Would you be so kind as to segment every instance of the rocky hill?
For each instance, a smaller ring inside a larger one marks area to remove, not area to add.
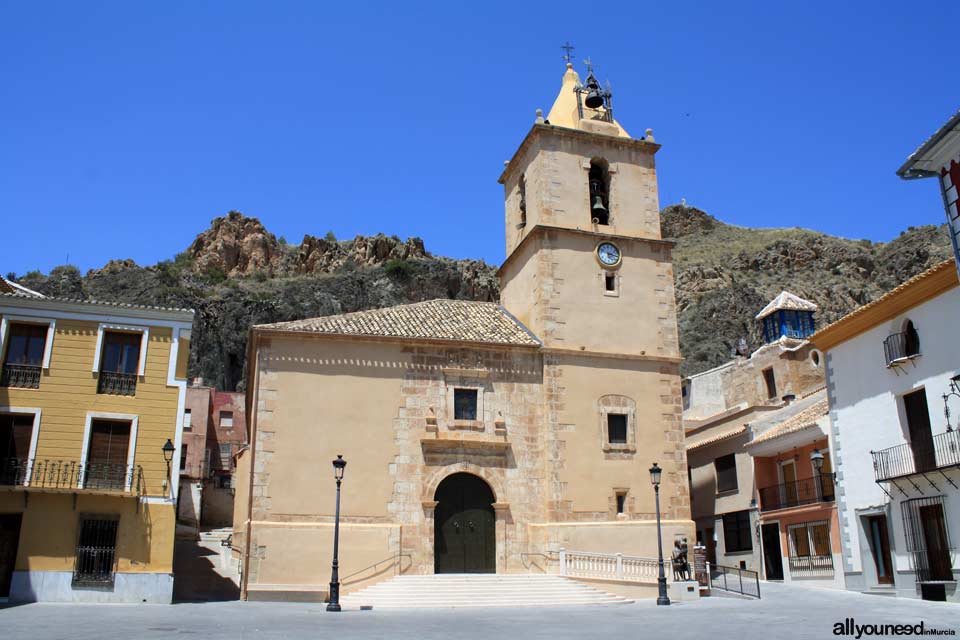
[[[153,266],[140,266],[131,260],[114,260],[83,275],[74,266],[58,266],[46,275],[36,272],[10,278],[48,295],[192,308],[197,310],[190,364],[191,373],[225,389],[242,389],[247,329],[254,324],[354,311],[434,298],[496,300],[500,293],[494,267],[478,260],[456,260],[429,254],[420,238],[401,239],[382,235],[340,241],[329,234],[323,238],[306,235],[298,246],[275,237],[258,220],[234,211],[214,220],[183,254]],[[947,232],[934,226],[911,228],[891,243],[852,241],[802,229],[749,229],[727,225],[695,208],[672,206],[662,211],[662,235],[677,242],[674,256],[684,374],[694,373],[727,361],[737,340],[744,336],[752,347],[759,344],[754,314],[784,287],[821,305],[820,324],[835,319],[949,255]]]

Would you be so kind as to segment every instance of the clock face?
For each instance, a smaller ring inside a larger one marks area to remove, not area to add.
[[[608,266],[615,266],[621,261],[621,254],[619,248],[615,245],[609,242],[604,242],[597,246],[597,256],[602,264]]]

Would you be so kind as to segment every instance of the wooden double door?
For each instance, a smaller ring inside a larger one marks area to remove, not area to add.
[[[492,505],[494,498],[493,492],[484,480],[469,473],[456,473],[443,480],[436,491],[434,550],[435,556],[435,573],[495,573],[495,517]]]

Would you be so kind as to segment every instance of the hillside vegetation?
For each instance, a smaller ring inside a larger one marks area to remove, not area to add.
[[[306,235],[297,246],[275,237],[258,220],[234,211],[218,218],[183,253],[153,266],[140,266],[130,259],[114,260],[83,275],[73,266],[58,266],[48,274],[36,272],[8,277],[47,295],[196,309],[197,315],[191,347],[190,375],[227,390],[243,389],[247,333],[250,325],[369,309],[435,298],[498,300],[499,290],[494,267],[479,260],[456,260],[430,254],[418,237],[405,240],[382,235],[339,241],[330,234],[322,238]],[[739,338],[745,337],[752,348],[760,344],[754,314],[784,288],[820,304],[818,323],[830,322],[950,255],[947,232],[934,226],[911,228],[889,244],[853,241],[801,229],[751,229],[727,225],[695,208],[671,205],[662,211],[662,234],[676,242],[674,258],[683,370],[685,376],[726,362]]]

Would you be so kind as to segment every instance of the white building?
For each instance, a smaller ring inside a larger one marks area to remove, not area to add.
[[[897,172],[900,177],[907,180],[932,177],[938,178],[955,260],[960,264],[960,110],[914,152]]]
[[[960,533],[960,437],[956,422],[944,423],[944,403],[960,416],[960,345],[956,338],[956,322],[960,315],[960,290],[953,259],[935,266],[816,333],[810,340],[824,352],[831,422],[830,443],[838,486],[837,501],[846,589],[937,600],[960,601],[957,585]]]

